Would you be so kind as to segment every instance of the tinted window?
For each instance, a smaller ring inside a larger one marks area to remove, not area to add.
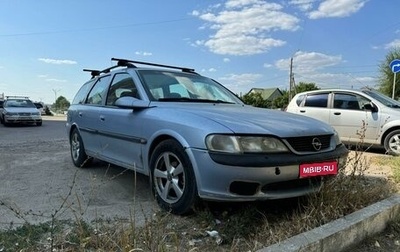
[[[348,94],[335,94],[334,99],[334,108],[343,109],[358,110],[362,110],[365,104],[370,102],[369,100],[363,97],[358,95]]]
[[[90,92],[86,103],[88,104],[92,104],[101,105],[102,103],[102,101],[106,94],[108,85],[109,83],[110,75],[109,75],[98,79],[94,86]]]
[[[328,97],[328,93],[324,93],[326,94],[316,94],[308,95],[305,102],[304,106],[311,107],[327,107]]]

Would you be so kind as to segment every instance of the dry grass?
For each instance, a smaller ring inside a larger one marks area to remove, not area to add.
[[[280,241],[292,236],[319,226],[353,212],[387,197],[395,191],[392,181],[400,182],[399,167],[399,158],[386,157],[372,161],[386,165],[392,165],[397,168],[393,180],[381,178],[371,178],[363,174],[369,165],[362,152],[356,152],[348,159],[348,167],[340,172],[337,176],[325,182],[320,191],[309,196],[294,199],[238,204],[216,203],[207,202],[191,216],[176,216],[161,211],[146,220],[144,226],[136,226],[133,217],[130,221],[114,220],[98,220],[93,223],[87,223],[82,220],[79,214],[75,214],[75,220],[68,222],[57,221],[57,212],[55,212],[51,222],[38,225],[31,225],[27,223],[20,227],[14,227],[0,233],[0,251],[253,251]],[[68,204],[65,204],[56,211],[66,208]],[[69,192],[67,198],[71,196]]]

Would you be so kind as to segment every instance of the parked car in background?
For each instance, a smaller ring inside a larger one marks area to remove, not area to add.
[[[32,101],[28,97],[18,96],[7,96],[0,110],[0,121],[4,126],[8,126],[12,124],[35,124],[38,126],[42,126],[42,120],[40,112],[36,107]]]
[[[41,115],[45,115],[46,114],[45,111],[43,104],[39,102],[34,102],[34,104],[39,111],[40,111]]]
[[[196,73],[193,69],[121,59],[111,59],[119,62],[115,66],[102,70],[90,70],[92,78],[83,84],[73,100],[67,114],[66,130],[69,138],[72,161],[78,168],[86,165],[90,157],[95,158],[148,175],[157,201],[160,207],[175,214],[186,214],[199,199],[222,201],[249,201],[296,197],[313,192],[319,189],[324,180],[336,175],[346,162],[348,150],[341,142],[335,130],[326,123],[310,118],[280,111],[257,108],[246,105],[230,91],[216,81]]]
[[[343,142],[351,144],[361,143],[368,145],[383,147],[387,153],[394,155],[400,155],[400,103],[372,89],[353,90],[337,89],[328,89],[326,90],[319,90],[300,93],[293,97],[287,108],[287,112],[308,116],[330,124],[335,128]]]

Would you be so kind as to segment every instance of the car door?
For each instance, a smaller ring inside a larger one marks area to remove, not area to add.
[[[326,123],[329,123],[329,110],[328,106],[329,92],[323,92],[319,93],[312,93],[308,94],[304,97],[302,102],[301,102],[297,113],[303,115],[317,119]]]
[[[108,75],[98,79],[90,91],[86,99],[82,105],[77,106],[77,110],[75,113],[75,121],[79,128],[80,132],[85,148],[85,149],[90,156],[97,157],[101,151],[99,137],[99,125],[100,121],[99,114],[100,109],[104,106],[105,99],[104,98],[107,93],[108,85],[109,85],[110,75]]]
[[[102,158],[118,165],[132,169],[143,169],[143,166],[141,158],[141,148],[143,140],[141,139],[142,125],[140,118],[141,112],[126,108],[121,108],[114,106],[114,102],[120,97],[129,96],[136,98],[140,98],[134,82],[128,73],[117,73],[114,76],[108,92],[105,106],[101,110],[99,114],[99,127],[101,150]]]
[[[364,109],[365,104],[371,103],[371,101],[365,97],[355,93],[348,93],[336,92],[332,94],[332,107],[329,120],[329,123],[338,131],[339,135],[343,141],[357,143],[362,141],[366,143],[372,143],[376,142],[380,127],[380,119],[379,113]]]

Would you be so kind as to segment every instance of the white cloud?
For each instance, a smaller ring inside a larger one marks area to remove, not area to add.
[[[223,58],[223,62],[230,62],[230,59],[228,58]]]
[[[315,52],[307,52],[299,51],[294,54],[293,60],[293,71],[301,74],[317,72],[317,71],[326,67],[333,66],[343,62],[342,56],[333,56]],[[290,59],[281,59],[276,62],[275,65],[279,70],[285,70],[289,71],[290,65]]]
[[[240,92],[244,90],[245,89],[250,90],[253,85],[259,80],[262,78],[262,74],[245,73],[243,74],[231,74],[217,79],[222,83],[228,88],[234,92]]]
[[[54,78],[50,78],[45,80],[49,82],[54,82],[63,83],[68,82],[66,80],[56,79]]]
[[[385,45],[385,49],[400,48],[400,39],[396,39],[391,42]]]
[[[346,17],[360,10],[368,0],[323,0],[318,7],[318,9],[309,13],[309,18],[312,19],[324,18],[333,17]]]
[[[70,65],[77,64],[77,62],[72,60],[62,60],[56,59],[42,58],[38,58],[38,60],[49,64],[55,64],[59,65],[62,64],[66,64]]]
[[[272,37],[273,32],[285,30],[288,31],[294,31],[298,29],[299,19],[292,15],[286,13],[282,11],[282,6],[278,4],[257,0],[231,0],[226,2],[221,11],[214,10],[198,15],[199,18],[207,22],[207,28],[215,31],[208,40],[204,41],[198,40],[196,45],[205,45],[211,51],[218,54],[227,55],[252,55],[267,52],[270,48],[283,46],[286,42],[280,39]]]
[[[317,1],[315,0],[292,0],[288,3],[295,6],[300,9],[300,10],[305,12],[311,10],[313,6],[313,2],[314,3]]]
[[[137,55],[146,56],[150,56],[153,54],[150,52],[146,52],[136,51],[135,54]]]

